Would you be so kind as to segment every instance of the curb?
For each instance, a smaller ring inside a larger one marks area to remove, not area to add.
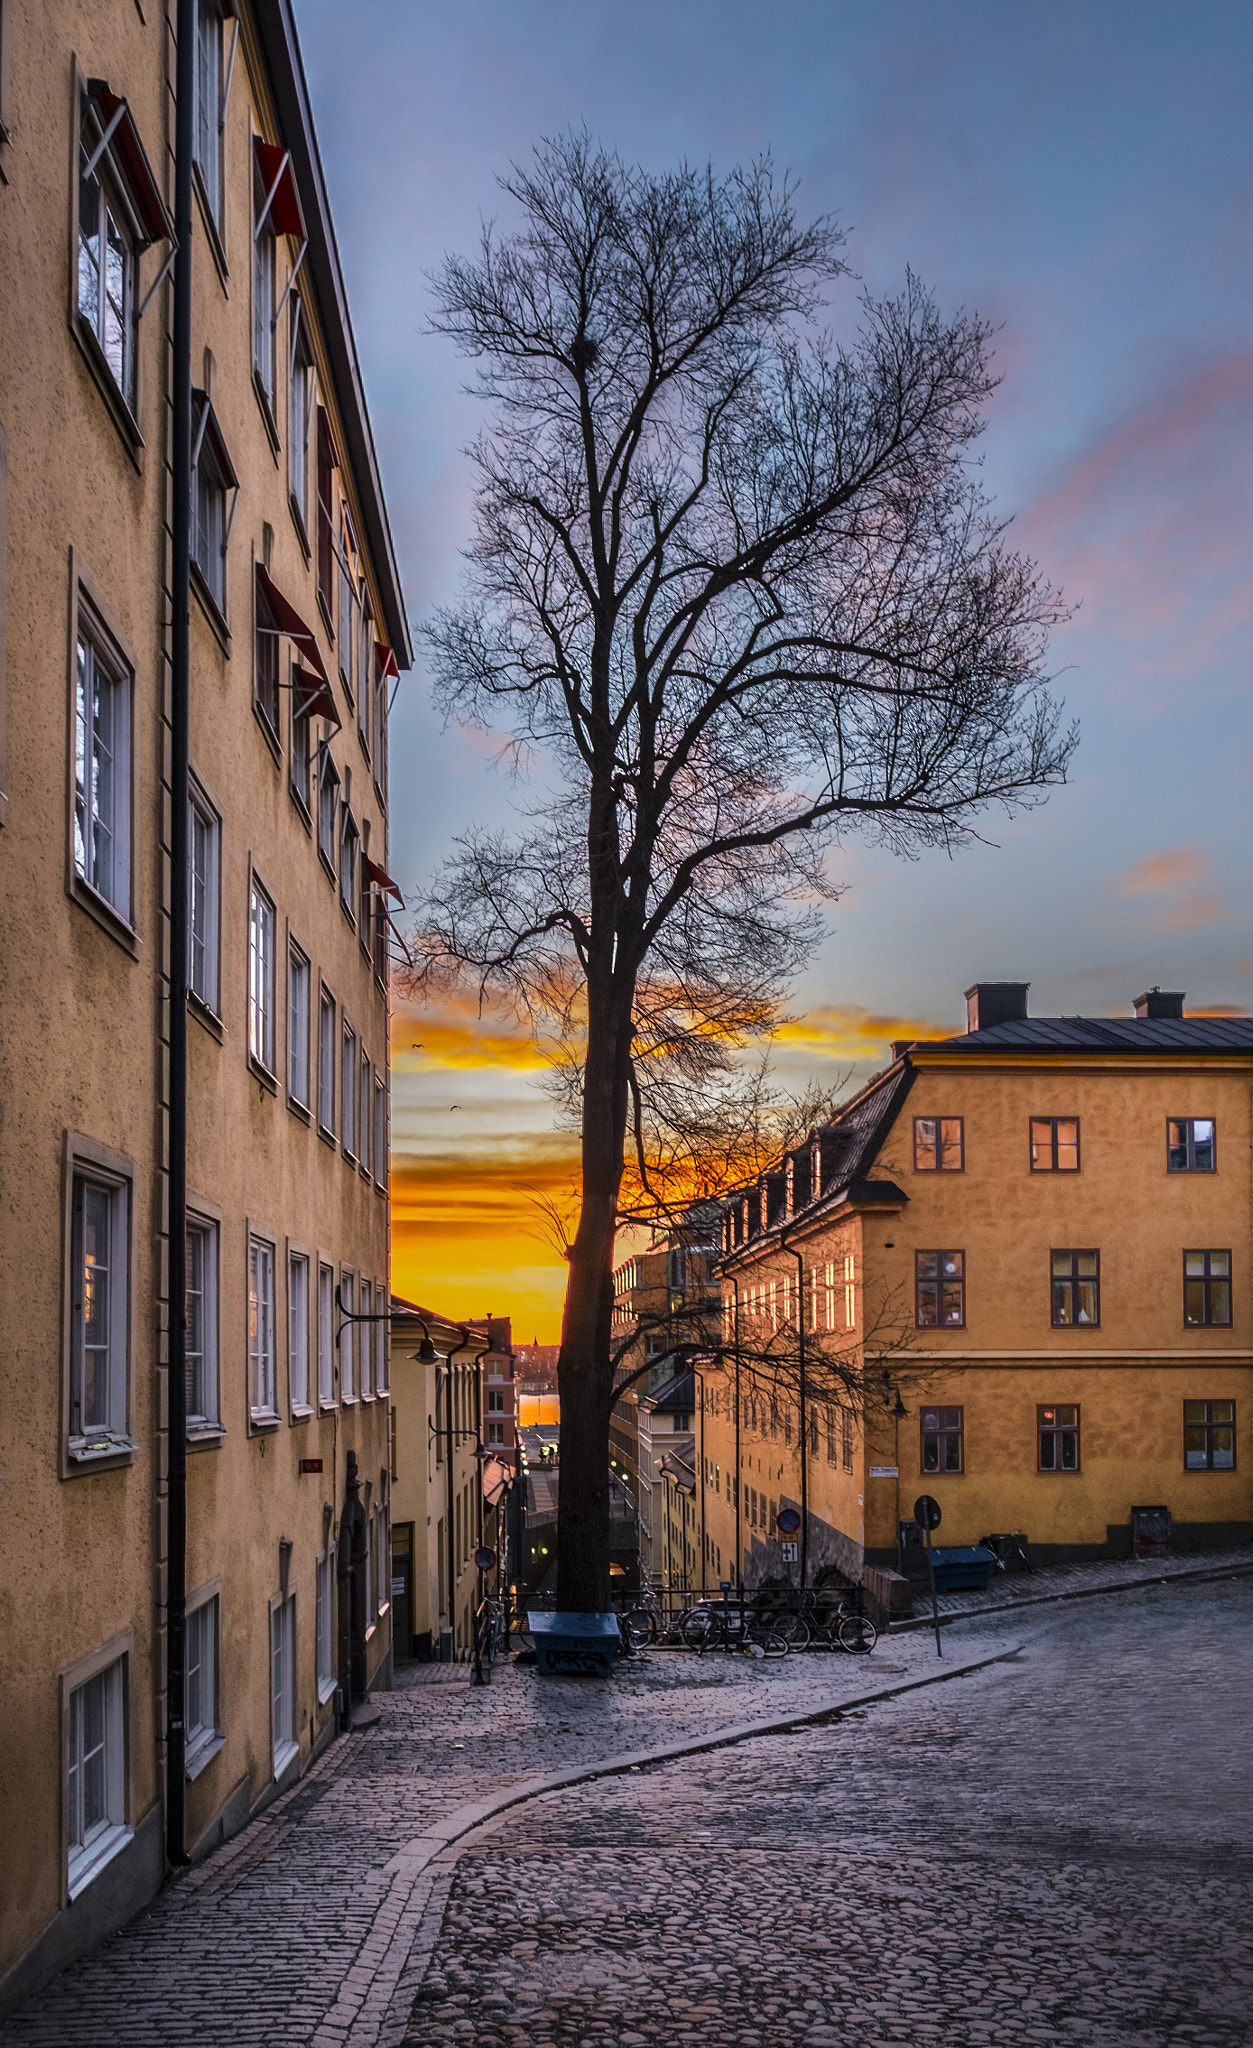
[[[704,1735],[656,1749],[628,1752],[526,1781],[495,1797],[456,1808],[441,1822],[409,1842],[383,1866],[383,1875],[414,1877],[455,1842],[514,1807],[551,1792],[734,1745],[763,1736],[790,1733],[836,1720],[849,1711],[986,1669],[1017,1654],[1020,1644],[954,1666],[788,1716],[728,1725]]]
[[[1167,1574],[1163,1578],[1149,1577],[1032,1596],[981,1607],[940,1613],[938,1619],[941,1627],[963,1621],[981,1619],[987,1616],[1011,1614],[1045,1605],[1169,1585],[1210,1583],[1253,1575],[1253,1562]],[[935,1618],[929,1615],[891,1623],[887,1632],[889,1638],[915,1631],[935,1628]]]

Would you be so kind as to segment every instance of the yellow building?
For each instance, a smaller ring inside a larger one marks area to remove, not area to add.
[[[708,1379],[705,1433],[708,1532],[754,1579],[784,1562],[777,1511],[804,1503],[809,1517],[798,1541],[810,1580],[822,1565],[897,1564],[899,1527],[924,1491],[941,1502],[943,1543],[970,1544],[991,1533],[1023,1531],[1039,1561],[1129,1555],[1136,1510],[1167,1510],[1175,1549],[1203,1549],[1253,1537],[1253,1305],[1251,1293],[1253,1021],[1184,1016],[1181,995],[1151,990],[1128,1019],[1030,1019],[1025,984],[979,984],[968,993],[968,1031],[949,1040],[898,1045],[888,1071],[732,1205],[723,1230],[724,1363]],[[806,1354],[801,1439],[801,1334]]]
[[[386,716],[393,677],[409,660],[407,629],[292,17],[288,5],[197,0],[191,261],[190,776],[173,787],[173,303],[175,10],[0,0],[0,887],[4,908],[1,1314],[0,1464],[10,1491],[0,1666],[0,2003],[11,2004],[152,1896],[167,1868],[167,1757],[166,1616],[187,1596],[184,1851],[199,1855],[295,1777],[390,1667],[387,1350],[388,1097]],[[172,1058],[169,921],[187,889],[187,1260],[170,1252]],[[186,1570],[170,1545],[170,1264],[186,1321]],[[188,874],[171,874],[172,818],[187,820]]]

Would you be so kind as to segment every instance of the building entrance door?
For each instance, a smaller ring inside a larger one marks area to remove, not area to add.
[[[394,1652],[397,1658],[407,1660],[413,1657],[415,1650],[413,1632],[413,1576],[414,1524],[402,1523],[392,1526],[391,1573],[391,1591]]]

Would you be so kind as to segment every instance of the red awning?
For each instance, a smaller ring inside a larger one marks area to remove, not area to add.
[[[161,192],[150,166],[127,102],[113,92],[105,81],[93,78],[87,85],[88,96],[95,104],[103,129],[107,129],[120,110],[120,116],[110,138],[108,148],[124,181],[138,219],[149,241],[174,240],[174,229]]]
[[[275,232],[305,240],[306,231],[289,153],[279,145],[268,144],[254,137],[255,158],[262,190],[269,200],[266,217]]]
[[[391,895],[403,908],[403,897],[397,884],[381,866],[365,855],[362,861],[368,879],[386,895]]]
[[[395,655],[391,647],[383,643],[376,642],[375,652],[378,676],[381,681],[390,678],[398,679],[399,673]]]
[[[295,716],[324,718],[333,722],[338,729],[342,724],[329,683],[324,679],[303,668],[297,668],[293,673],[292,690],[299,693],[295,707]]]
[[[270,610],[278,630],[290,639],[329,690],[330,682],[314,634],[288,600],[284,597],[263,565],[258,562],[256,569],[258,587]]]

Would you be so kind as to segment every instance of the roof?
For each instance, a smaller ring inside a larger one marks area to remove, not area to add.
[[[412,667],[413,650],[361,374],[291,0],[254,0],[253,12],[285,148],[289,150],[308,235],[306,271],[310,274],[331,369],[345,452],[355,481],[368,550],[377,577],[386,632],[400,668]]]
[[[910,1053],[977,1053],[999,1051],[1048,1052],[1083,1051],[1119,1054],[1171,1052],[1195,1056],[1253,1053],[1253,1017],[1191,1017],[1177,1018],[1031,1018],[1012,1021],[946,1039],[914,1042],[905,1049]]]
[[[693,1373],[690,1368],[679,1373],[654,1396],[647,1398],[647,1407],[652,1412],[677,1413],[690,1414],[695,1404],[695,1382]]]

